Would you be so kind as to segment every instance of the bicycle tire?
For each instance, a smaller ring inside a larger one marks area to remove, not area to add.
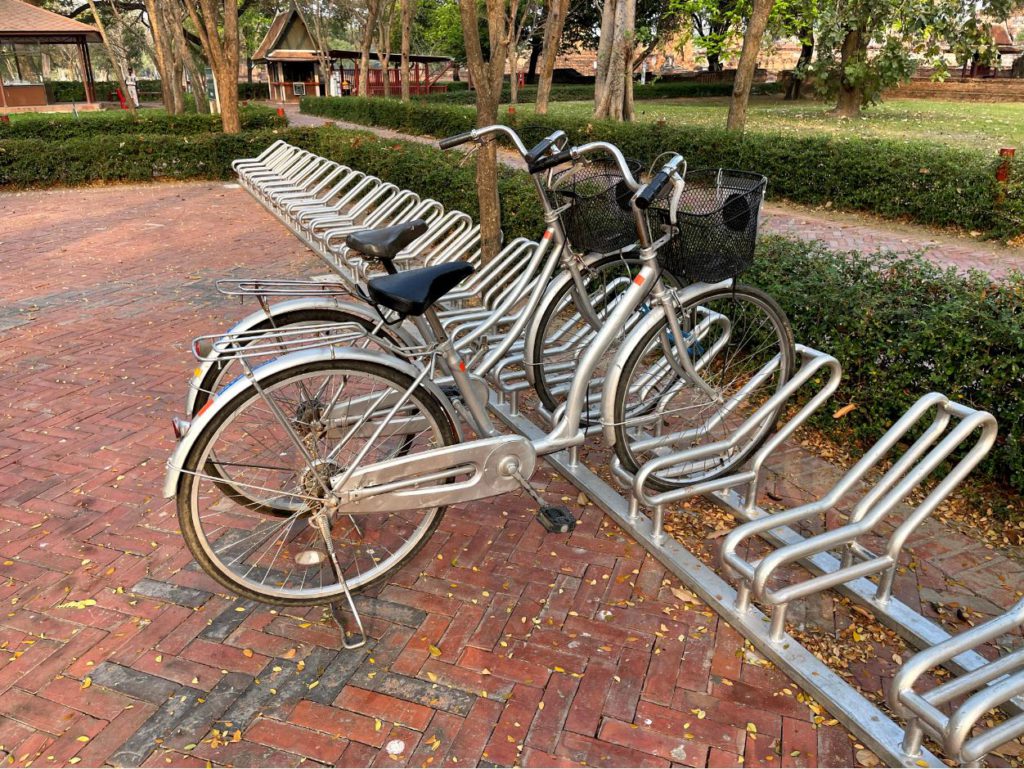
[[[261,397],[251,385],[240,392],[228,403],[219,405],[218,410],[197,438],[183,463],[181,480],[176,497],[179,526],[186,545],[201,568],[220,585],[239,596],[276,605],[306,606],[327,603],[344,595],[339,583],[335,593],[287,597],[253,589],[237,579],[211,555],[204,543],[210,544],[197,528],[196,516],[197,479],[203,476],[198,467],[206,461],[203,456],[213,451],[210,443],[216,440],[224,427],[239,410]],[[330,371],[364,374],[392,384],[396,390],[403,392],[411,387],[413,380],[409,375],[383,363],[358,360],[333,359],[300,364],[266,377],[260,384],[266,392],[296,377]],[[414,557],[431,537],[444,515],[447,506],[437,506],[429,515],[426,525],[417,528],[416,540],[402,552],[398,560],[371,578],[361,580],[359,576],[346,580],[351,591],[362,590],[385,579]],[[439,446],[457,443],[457,431],[447,410],[429,389],[421,385],[413,391],[413,398],[419,407],[426,411],[436,427]],[[391,513],[363,515],[387,515]]]
[[[636,448],[651,435],[637,430],[639,422],[657,420],[659,430],[664,420],[663,411],[652,417],[651,407],[640,404],[631,417],[629,398],[641,391],[637,371],[646,357],[653,361],[657,355],[650,350],[658,348],[663,356],[666,342],[676,350],[666,317],[643,334],[629,354],[613,397],[615,452],[624,470],[634,475],[656,452]],[[707,312],[715,301],[714,307],[733,307],[733,318],[742,317],[741,301],[763,314],[767,321],[774,348],[781,360],[773,383],[757,394],[761,403],[780,389],[793,374],[795,351],[790,323],[783,310],[774,299],[762,290],[736,283],[733,287],[713,287],[686,300],[686,304],[677,308],[677,317],[697,316],[713,317]],[[743,465],[774,431],[779,416],[784,406],[780,406],[755,432],[751,439],[727,457],[723,457],[710,469],[694,477],[672,478],[656,473],[649,477],[649,486],[656,491],[665,491],[720,477]],[[682,405],[671,413],[680,413],[690,409],[698,409],[698,419],[713,407],[710,403],[700,404],[701,389],[681,382],[681,376],[665,388],[664,393],[674,391],[696,405]],[[735,353],[722,352],[710,359],[706,373],[721,363],[722,369],[735,357]],[[700,340],[687,344],[686,351],[697,350],[698,359],[707,349]],[[771,351],[767,350],[750,362],[752,366],[766,362]],[[646,374],[648,383],[653,382],[650,365]],[[740,338],[735,345],[738,351],[746,340]],[[722,439],[709,433],[698,438]],[[689,446],[700,442],[690,437]],[[659,395],[656,403],[666,395]]]

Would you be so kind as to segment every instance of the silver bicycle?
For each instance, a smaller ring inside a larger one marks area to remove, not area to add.
[[[170,460],[165,494],[176,497],[182,535],[201,567],[234,593],[272,603],[306,605],[334,602],[345,596],[359,625],[351,594],[396,570],[428,540],[448,506],[522,489],[544,504],[529,480],[538,456],[582,446],[587,434],[588,393],[603,366],[600,412],[604,435],[626,467],[644,457],[715,442],[779,390],[792,368],[793,346],[786,318],[767,296],[729,280],[680,288],[664,286],[658,253],[678,236],[673,210],[685,186],[682,157],[674,156],[641,188],[616,147],[598,142],[550,154],[550,160],[578,162],[595,153],[610,156],[637,191],[628,200],[639,241],[639,269],[608,301],[579,351],[565,397],[546,436],[536,442],[498,432],[487,411],[493,392],[462,354],[490,327],[488,318],[460,343],[453,343],[433,305],[473,272],[471,266],[458,262],[372,278],[365,287],[369,300],[426,328],[425,344],[386,352],[325,345],[322,337],[295,330],[293,351],[253,368],[244,347],[235,351],[246,374],[224,389],[189,427]],[[729,453],[661,471],[653,480],[672,487],[708,480],[742,463],[769,435],[778,414],[772,413]],[[532,259],[542,259],[556,238],[560,212],[550,209],[547,229]],[[508,128],[496,125],[451,138],[445,146],[481,140]],[[505,356],[515,340],[512,332],[487,352],[478,369]],[[651,210],[663,204],[670,222],[652,229]],[[542,297],[532,295],[518,323],[525,326]]]

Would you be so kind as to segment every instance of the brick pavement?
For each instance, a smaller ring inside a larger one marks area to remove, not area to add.
[[[1,295],[0,526],[0,650],[0,744],[11,765],[413,765],[652,765],[842,766],[854,763],[854,744],[844,731],[797,700],[795,686],[742,647],[741,638],[704,608],[679,601],[659,564],[589,505],[573,535],[547,535],[519,496],[453,508],[424,550],[384,586],[361,599],[373,643],[363,652],[342,651],[334,627],[322,623],[320,609],[288,613],[233,599],[194,567],[177,531],[172,503],[160,498],[164,462],[173,445],[168,418],[182,408],[192,335],[226,327],[244,311],[212,290],[217,276],[250,274],[303,275],[317,270],[314,258],[242,191],[229,185],[200,183],[33,192],[0,196]],[[939,597],[978,598],[982,612],[1009,600],[984,578],[994,553],[938,529],[917,543],[915,580]],[[807,494],[825,469],[798,451],[778,458],[777,496]],[[577,499],[569,483],[541,471],[537,479],[549,495]],[[854,671],[866,689],[880,685],[885,671],[867,659]],[[1020,574],[1020,564],[1001,559],[1000,574]]]

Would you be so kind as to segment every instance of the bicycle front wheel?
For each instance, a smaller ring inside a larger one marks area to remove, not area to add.
[[[457,443],[457,434],[449,415],[437,397],[423,385],[412,389],[412,377],[385,364],[359,360],[321,360],[290,367],[261,380],[262,396],[252,385],[234,396],[205,426],[185,460],[177,499],[180,528],[186,543],[199,565],[223,586],[241,596],[274,604],[309,605],[331,602],[345,594],[328,558],[324,536],[311,518],[323,510],[331,479],[357,461],[365,465]],[[357,590],[378,581],[412,557],[429,538],[443,516],[444,506],[416,510],[329,516],[331,540],[349,590]],[[224,494],[224,483],[230,483],[234,493]]]
[[[728,440],[751,415],[780,389],[792,374],[795,354],[790,324],[781,308],[767,293],[749,286],[737,285],[725,288],[717,287],[673,305],[674,319],[666,315],[635,343],[614,394],[615,453],[629,473],[636,473],[645,462],[666,454]],[[745,438],[724,453],[657,471],[650,478],[650,487],[663,491],[719,477],[740,467],[773,432],[781,407],[762,420]],[[695,370],[701,381],[696,381],[686,369]]]

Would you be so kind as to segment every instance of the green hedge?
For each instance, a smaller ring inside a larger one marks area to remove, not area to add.
[[[994,178],[998,159],[983,151],[924,142],[823,135],[794,135],[751,131],[741,134],[706,127],[613,122],[523,114],[510,118],[503,110],[502,119],[519,127],[529,142],[557,128],[566,130],[574,144],[601,138],[617,145],[629,156],[648,163],[667,149],[682,153],[693,168],[722,166],[759,171],[769,178],[768,194],[807,204],[829,204],[838,209],[870,211],[888,217],[982,232],[992,237],[1011,238],[1024,232],[1024,167],[1018,163],[1013,184],[1004,189]],[[443,137],[474,127],[476,118],[473,108],[417,101],[404,103],[397,100],[350,98],[303,99],[303,112],[411,133]]]
[[[839,421],[820,414],[819,426],[841,440],[858,440],[865,446],[879,437],[919,396],[933,389],[997,415],[1001,436],[981,471],[1024,492],[1024,278],[1018,275],[994,284],[981,273],[963,277],[918,258],[836,253],[814,244],[777,237],[762,238],[754,267],[744,279],[764,288],[777,298],[791,318],[796,340],[834,354],[844,366],[843,382],[834,403],[856,403],[858,407]],[[235,135],[143,136],[127,143],[122,136],[83,137],[61,142],[30,139],[0,141],[0,188],[175,178],[231,179],[230,162],[236,158],[254,156],[279,137],[476,215],[474,169],[459,153],[445,153],[418,143],[380,139],[368,133],[326,128],[297,128]],[[502,169],[500,180],[506,238],[521,236],[535,238],[544,228],[532,183],[525,173]]]
[[[7,189],[89,184],[99,182],[151,181],[155,179],[227,179],[232,177],[231,160],[255,156],[275,140],[284,136],[297,143],[308,143],[316,132],[312,129],[291,129],[284,131],[264,130],[232,135],[220,133],[204,133],[187,136],[165,135],[141,135],[130,137],[115,134],[82,136],[59,142],[43,139],[0,139],[0,190]]]
[[[796,340],[834,355],[844,367],[843,379],[833,401],[837,406],[855,402],[858,407],[840,420],[833,420],[830,408],[817,415],[817,425],[843,441],[851,436],[865,448],[882,434],[920,396],[933,390],[995,415],[999,423],[998,441],[982,466],[982,473],[1024,492],[1024,276],[1018,274],[994,284],[986,274],[958,275],[953,268],[943,269],[920,257],[832,252],[820,244],[775,237],[763,237],[753,271],[743,278],[762,287],[779,300],[791,320]]]
[[[172,115],[156,110],[139,110],[134,117],[128,111],[83,112],[77,115],[66,113],[28,114],[18,116],[7,123],[0,123],[0,139],[23,139],[36,138],[54,141],[61,141],[77,137],[94,136],[157,134],[189,135],[222,131],[221,116],[190,113]],[[240,109],[243,130],[259,130],[284,127],[287,119],[279,116],[273,108],[250,104]]]
[[[637,101],[676,98],[688,98],[722,96],[730,96],[733,87],[730,83],[699,83],[687,82],[660,81],[643,85],[634,85],[634,97]],[[550,100],[555,102],[568,101],[592,101],[594,97],[594,86],[590,84],[555,84],[552,89]],[[417,98],[426,101],[453,104],[475,105],[475,94],[466,90],[452,91]],[[518,103],[533,103],[536,99],[537,87],[532,84],[520,88],[518,92]],[[781,92],[781,85],[777,83],[755,85],[751,93],[758,95]],[[506,84],[503,90],[501,102],[510,103],[510,87]]]
[[[58,103],[81,102],[85,101],[85,90],[81,81],[47,81],[46,85],[53,101]],[[255,83],[242,82],[238,84],[239,99],[269,99],[269,86],[265,83]],[[161,100],[161,81],[157,79],[138,80],[138,90],[141,97]],[[95,84],[97,98],[104,101],[119,88],[118,83],[113,81],[99,81]]]

